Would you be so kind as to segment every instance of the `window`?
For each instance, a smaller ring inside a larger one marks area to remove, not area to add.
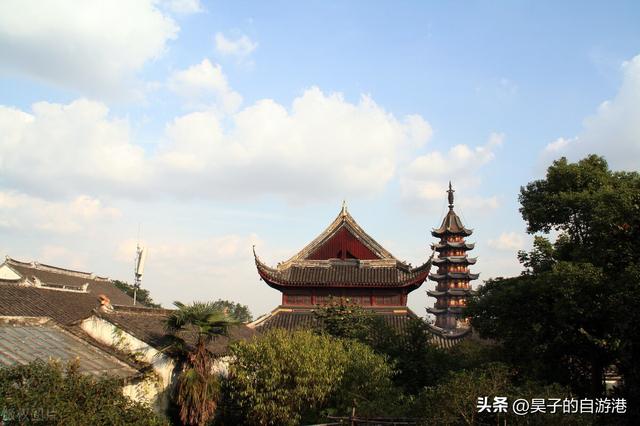
[[[385,295],[381,296],[377,296],[375,297],[375,301],[377,305],[386,306],[396,306],[401,305],[401,296],[399,295]]]

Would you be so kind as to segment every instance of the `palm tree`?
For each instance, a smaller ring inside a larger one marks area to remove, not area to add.
[[[228,327],[234,323],[228,318],[226,313],[211,302],[195,302],[190,305],[186,305],[180,302],[173,302],[177,309],[170,314],[167,318],[165,326],[172,343],[165,351],[178,363],[179,375],[177,379],[175,391],[175,401],[179,409],[180,419],[184,424],[202,426],[214,415],[219,395],[220,385],[217,375],[213,371],[215,358],[207,349],[207,344],[219,336],[227,334]]]

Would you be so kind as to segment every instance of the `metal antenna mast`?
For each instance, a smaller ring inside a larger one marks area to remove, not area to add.
[[[137,243],[136,254],[136,258],[134,272],[134,287],[133,304],[135,307],[137,300],[137,292],[141,285],[147,251],[144,247],[140,246],[140,242]],[[140,228],[138,232],[140,234]],[[138,240],[139,241],[139,234],[138,236]]]

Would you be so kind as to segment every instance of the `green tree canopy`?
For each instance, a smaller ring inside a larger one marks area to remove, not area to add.
[[[137,290],[136,299],[137,303],[139,303],[145,306],[155,308],[161,308],[161,305],[154,302],[151,297],[150,291],[144,288],[140,288]],[[114,286],[124,292],[129,296],[133,298],[134,294],[134,286],[126,282],[118,280],[113,281]]]
[[[543,385],[533,382],[525,382],[516,386],[515,372],[506,365],[499,363],[491,363],[480,369],[464,370],[452,373],[444,382],[434,387],[427,388],[418,398],[417,411],[425,425],[489,425],[498,424],[521,425],[589,425],[595,422],[591,416],[578,415],[542,413],[519,416],[512,413],[510,408],[508,413],[478,412],[478,398],[487,398],[488,404],[493,404],[493,397],[506,397],[508,404],[520,398],[531,400],[533,398],[560,398],[571,397],[569,390],[558,385]]]
[[[610,170],[604,158],[592,154],[574,164],[564,158],[554,161],[547,171],[545,178],[531,182],[520,189],[521,212],[530,233],[557,233],[556,241],[550,241],[549,236],[536,235],[532,252],[521,252],[517,255],[525,267],[523,276],[489,281],[469,303],[468,314],[472,316],[472,324],[484,337],[491,337],[502,344],[513,365],[549,382],[556,381],[567,384],[582,394],[599,395],[604,391],[602,383],[604,369],[615,363],[624,376],[624,393],[629,399],[630,417],[640,417],[640,411],[633,409],[640,405],[640,368],[632,360],[640,354],[640,337],[637,326],[640,316],[634,301],[640,300],[640,275],[637,270],[640,259],[640,176],[637,172],[615,172]]]
[[[174,343],[166,350],[178,363],[179,373],[175,387],[174,400],[178,407],[180,420],[184,424],[201,426],[206,424],[213,416],[217,407],[220,389],[220,383],[218,377],[214,372],[214,358],[206,347],[209,342],[219,336],[227,333],[227,329],[234,322],[213,302],[195,302],[189,305],[178,302],[173,303],[178,308],[169,315],[166,321],[166,328]]]
[[[226,311],[228,316],[235,321],[244,323],[252,321],[253,317],[247,305],[243,305],[239,303],[221,299],[216,300],[218,301],[213,302],[213,306],[222,311]]]
[[[234,422],[251,425],[286,424],[298,424],[302,421],[319,420],[322,413],[348,414],[355,400],[359,412],[373,413],[388,405],[379,403],[381,399],[395,398],[396,394],[391,381],[392,369],[383,357],[375,354],[370,348],[356,341],[337,339],[327,335],[320,335],[307,331],[288,332],[277,328],[252,341],[235,343],[231,351],[233,357],[226,386],[227,390],[226,417],[235,417]]]
[[[99,378],[81,374],[76,363],[70,363],[65,366],[55,362],[46,362],[38,360],[29,364],[0,368],[0,410],[5,424],[54,425],[162,425],[167,423],[155,415],[148,406],[132,401],[122,393],[122,380],[106,376]]]

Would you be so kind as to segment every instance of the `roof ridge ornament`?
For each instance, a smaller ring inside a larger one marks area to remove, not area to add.
[[[341,216],[345,217],[348,214],[347,209],[347,205],[346,200],[343,199],[341,210]]]
[[[448,206],[450,210],[453,210],[454,204],[454,197],[453,193],[456,191],[452,189],[452,185],[450,180],[449,182],[449,188],[446,192],[448,193],[448,198],[449,206]]]

